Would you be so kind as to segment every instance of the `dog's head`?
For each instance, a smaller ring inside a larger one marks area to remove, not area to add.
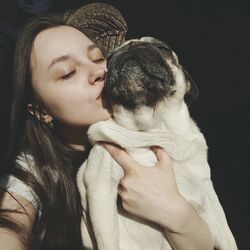
[[[136,127],[141,130],[152,128],[152,119],[158,106],[164,103],[165,108],[173,101],[183,102],[185,94],[190,93],[194,96],[198,95],[198,91],[194,82],[188,74],[180,64],[176,55],[167,44],[152,37],[144,37],[137,40],[130,40],[126,42],[121,46],[116,49],[107,58],[108,70],[105,87],[105,91],[112,105],[115,118],[125,125],[132,128]],[[132,119],[135,125],[131,125],[131,121],[127,121]]]

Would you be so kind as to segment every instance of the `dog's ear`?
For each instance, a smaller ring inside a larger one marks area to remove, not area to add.
[[[193,100],[198,98],[199,94],[199,91],[197,86],[195,82],[188,72],[182,67],[183,72],[186,79],[187,84],[187,88],[186,93],[184,97],[185,101],[188,104],[186,105],[190,105]]]

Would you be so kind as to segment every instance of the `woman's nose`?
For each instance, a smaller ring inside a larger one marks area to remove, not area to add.
[[[92,70],[92,73],[90,77],[90,84],[94,84],[100,82],[104,82],[105,77],[107,72],[107,69],[104,67],[99,66],[99,67]]]

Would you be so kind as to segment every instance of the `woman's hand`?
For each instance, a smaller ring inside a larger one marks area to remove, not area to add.
[[[153,167],[144,167],[137,162],[124,150],[119,147],[112,144],[103,143],[103,145],[111,155],[124,170],[125,174],[121,180],[118,192],[122,199],[124,209],[140,217],[154,222],[161,226],[165,229],[166,236],[172,247],[177,250],[210,250],[214,249],[212,236],[207,225],[196,212],[193,208],[181,195],[178,190],[173,169],[172,161],[165,151],[159,147],[153,147],[152,149],[155,153],[158,160],[157,164]]]
[[[124,150],[118,146],[112,144],[102,143],[105,148],[123,169],[125,173],[125,175],[120,182],[118,193],[122,199],[123,206],[125,210],[140,217],[154,222],[171,231],[179,230],[179,228],[185,221],[188,206],[187,203],[178,191],[178,190],[174,174],[172,161],[166,152],[161,147],[152,147],[152,149],[155,153],[158,160],[157,164],[153,167],[144,167],[137,162]]]

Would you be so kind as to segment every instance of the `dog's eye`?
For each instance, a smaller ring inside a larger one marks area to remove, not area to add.
[[[171,50],[167,47],[163,45],[158,45],[157,48],[163,52],[171,52]]]

